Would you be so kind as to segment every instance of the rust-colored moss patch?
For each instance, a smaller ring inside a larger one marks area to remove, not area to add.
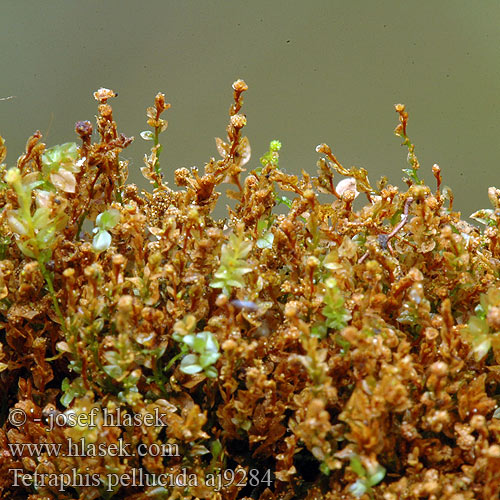
[[[211,158],[202,170],[182,168],[175,172],[176,189],[167,185],[162,176],[160,135],[168,127],[163,114],[170,106],[160,92],[147,112],[149,130],[140,135],[153,143],[141,172],[152,183],[152,192],[142,192],[127,181],[128,165],[119,155],[133,140],[119,133],[108,101],[116,95],[112,90],[98,89],[97,141],[93,142],[91,122],[76,123],[78,142],[48,148],[37,131],[30,139],[15,168],[2,165],[0,193],[0,496],[6,499],[285,499],[494,499],[500,494],[500,317],[499,260],[500,189],[488,190],[492,207],[473,214],[481,229],[464,221],[453,209],[451,190],[443,190],[440,167],[432,166],[436,187],[424,185],[414,147],[407,134],[408,115],[403,105],[395,106],[400,119],[396,131],[409,151],[405,192],[383,179],[374,187],[364,169],[343,167],[327,144],[319,145],[318,175],[288,175],[279,161],[281,142],[274,140],[258,162],[251,159],[242,106],[247,85],[240,79],[233,84],[234,96],[226,138],[215,140],[221,159]],[[225,183],[231,205],[222,221],[212,215]],[[6,159],[6,147],[0,138],[0,163]]]

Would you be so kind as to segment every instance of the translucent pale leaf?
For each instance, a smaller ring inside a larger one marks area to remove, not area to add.
[[[96,251],[101,252],[105,250],[110,246],[112,239],[110,233],[104,230],[101,230],[94,236],[92,244],[92,248]]]
[[[65,192],[75,193],[76,189],[76,181],[75,177],[73,173],[67,170],[63,169],[59,169],[57,172],[50,174],[50,179],[52,183],[56,188],[61,190]]]

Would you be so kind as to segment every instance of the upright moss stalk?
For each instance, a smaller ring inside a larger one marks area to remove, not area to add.
[[[56,215],[51,218],[51,210],[57,202],[45,191],[38,192],[36,198],[37,209],[31,214],[32,196],[33,189],[43,184],[44,180],[37,180],[35,176],[30,175],[22,178],[19,168],[11,168],[6,175],[6,181],[16,191],[19,208],[8,212],[8,221],[11,228],[16,237],[16,242],[19,248],[25,256],[36,259],[47,285],[57,315],[61,323],[61,328],[65,329],[65,320],[60,308],[50,272],[46,269],[46,264],[51,258],[53,249],[56,243],[57,234],[66,225],[67,215],[61,210],[57,210]]]

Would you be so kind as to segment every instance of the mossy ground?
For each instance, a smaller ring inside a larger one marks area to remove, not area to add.
[[[441,189],[441,169],[433,165],[436,187],[426,186],[419,178],[420,166],[407,132],[408,115],[402,105],[395,106],[400,119],[396,132],[408,149],[407,190],[401,190],[383,178],[374,188],[364,169],[344,168],[327,145],[319,145],[318,175],[289,175],[279,163],[280,142],[274,141],[259,163],[250,160],[250,141],[241,133],[247,121],[241,110],[246,84],[237,80],[226,140],[216,139],[221,160],[210,159],[203,170],[180,168],[175,173],[176,189],[165,184],[160,170],[160,133],[166,130],[164,94],[158,94],[147,114],[151,130],[140,135],[153,144],[142,171],[153,187],[150,193],[127,183],[127,164],[119,155],[132,139],[118,133],[108,100],[116,95],[111,90],[98,89],[97,141],[93,142],[91,122],[77,122],[78,145],[68,144],[47,149],[36,132],[14,168],[2,167],[0,267],[0,379],[2,395],[0,442],[0,493],[5,499],[144,499],[148,498],[295,499],[494,499],[500,492],[500,340],[499,243],[500,189],[488,189],[493,208],[474,214],[486,229],[475,228],[453,211],[453,193]],[[212,216],[223,183],[230,183],[228,215],[223,221]],[[20,450],[14,445],[25,443],[61,446],[54,455],[46,448]],[[119,410],[136,421],[105,422]],[[69,453],[71,443],[82,443],[88,452]],[[85,223],[95,228],[92,234],[82,232]],[[15,414],[25,414],[26,422],[14,421]],[[7,152],[0,142],[0,162]],[[113,453],[121,445],[127,453]]]

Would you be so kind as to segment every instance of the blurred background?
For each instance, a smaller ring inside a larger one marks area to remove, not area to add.
[[[91,94],[101,86],[115,90],[120,95],[111,101],[120,131],[137,139],[122,155],[130,160],[129,179],[143,187],[150,186],[140,175],[143,157],[151,145],[138,135],[146,128],[145,108],[153,103],[155,93],[162,90],[173,107],[165,113],[170,126],[162,136],[162,168],[171,184],[176,167],[202,166],[212,156],[218,157],[214,137],[224,138],[234,79],[243,78],[249,86],[243,110],[249,120],[245,132],[253,149],[249,169],[255,168],[273,138],[283,143],[279,165],[289,173],[316,172],[316,145],[326,141],[344,166],[366,167],[373,186],[382,174],[400,187],[407,152],[393,132],[398,120],[392,105],[405,102],[410,115],[408,132],[420,161],[422,177],[434,187],[431,166],[439,163],[445,183],[453,189],[456,208],[465,216],[480,208],[488,208],[487,187],[500,184],[497,177],[500,148],[499,90],[500,82],[500,2],[493,0],[474,2],[455,0],[404,2],[399,0],[369,1],[311,0],[307,2],[292,1],[112,0],[53,0],[44,3],[37,0],[2,0],[0,21],[1,61],[0,97],[16,96],[0,102],[0,133],[7,141],[9,166],[22,153],[27,137],[39,128],[48,145],[77,140],[73,124],[79,120],[94,120],[97,103]]]

